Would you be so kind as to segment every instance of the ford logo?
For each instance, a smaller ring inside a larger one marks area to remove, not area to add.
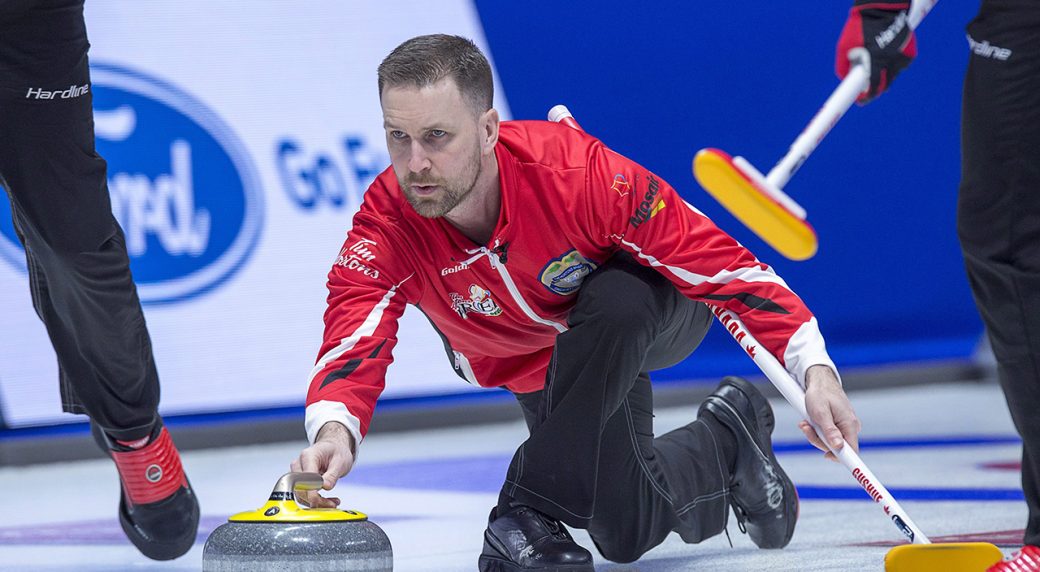
[[[108,180],[113,212],[124,230],[134,278],[142,303],[166,303],[184,300],[213,289],[230,278],[249,257],[259,238],[263,215],[261,187],[248,153],[229,127],[208,107],[174,86],[144,74],[116,66],[93,64],[91,70],[97,151],[108,161]],[[7,212],[0,212],[0,229],[9,244],[1,244],[0,253],[24,269],[24,259]],[[3,201],[0,211],[9,208]]]

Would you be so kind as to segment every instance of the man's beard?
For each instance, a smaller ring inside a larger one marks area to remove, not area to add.
[[[445,180],[438,180],[426,179],[421,176],[409,173],[402,181],[399,177],[399,183],[409,203],[418,214],[426,218],[434,218],[443,217],[461,203],[473,190],[482,171],[482,164],[478,153],[472,177],[455,183],[450,183]],[[432,196],[420,196],[410,189],[412,185],[423,186],[439,186],[439,192]]]

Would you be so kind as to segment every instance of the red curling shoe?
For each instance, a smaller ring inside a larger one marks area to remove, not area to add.
[[[1026,545],[1010,559],[995,564],[986,570],[988,572],[1040,572],[1040,547],[1030,545]]]

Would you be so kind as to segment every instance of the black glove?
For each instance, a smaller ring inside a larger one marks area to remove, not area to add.
[[[917,54],[916,40],[907,16],[910,6],[909,0],[855,0],[837,44],[835,66],[838,77],[843,79],[850,71],[849,51],[858,48],[864,48],[870,55],[870,80],[868,89],[859,95],[857,101],[862,104],[869,102],[885,91],[899,72],[906,68]]]

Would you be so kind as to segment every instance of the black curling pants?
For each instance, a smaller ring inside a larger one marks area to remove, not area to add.
[[[149,337],[130,269],[123,234],[111,211],[104,160],[95,152],[91,88],[87,56],[88,46],[81,0],[0,0],[0,183],[10,200],[16,230],[25,248],[33,303],[48,332],[58,359],[63,409],[72,413],[85,413],[114,438],[128,440],[146,436],[157,413],[159,385]]]
[[[1015,425],[1023,440],[1022,484],[1029,512],[1024,541],[1028,544],[1040,545],[1040,5],[1030,0],[985,0],[979,14],[968,27],[972,50],[964,88],[962,123],[962,173],[958,209],[958,232],[974,299],[985,324],[998,365],[998,375]]]
[[[728,460],[734,456],[732,436],[710,416],[656,438],[653,434],[652,390],[648,372],[672,365],[687,357],[702,340],[713,317],[706,306],[683,297],[665,277],[620,253],[586,278],[568,320],[569,330],[558,335],[544,390],[518,396],[532,434],[517,450],[508,471],[499,506],[501,511],[513,502],[530,506],[575,527],[587,529],[600,552],[610,561],[632,562],[675,530],[688,542],[697,542],[721,532],[727,520]]]

